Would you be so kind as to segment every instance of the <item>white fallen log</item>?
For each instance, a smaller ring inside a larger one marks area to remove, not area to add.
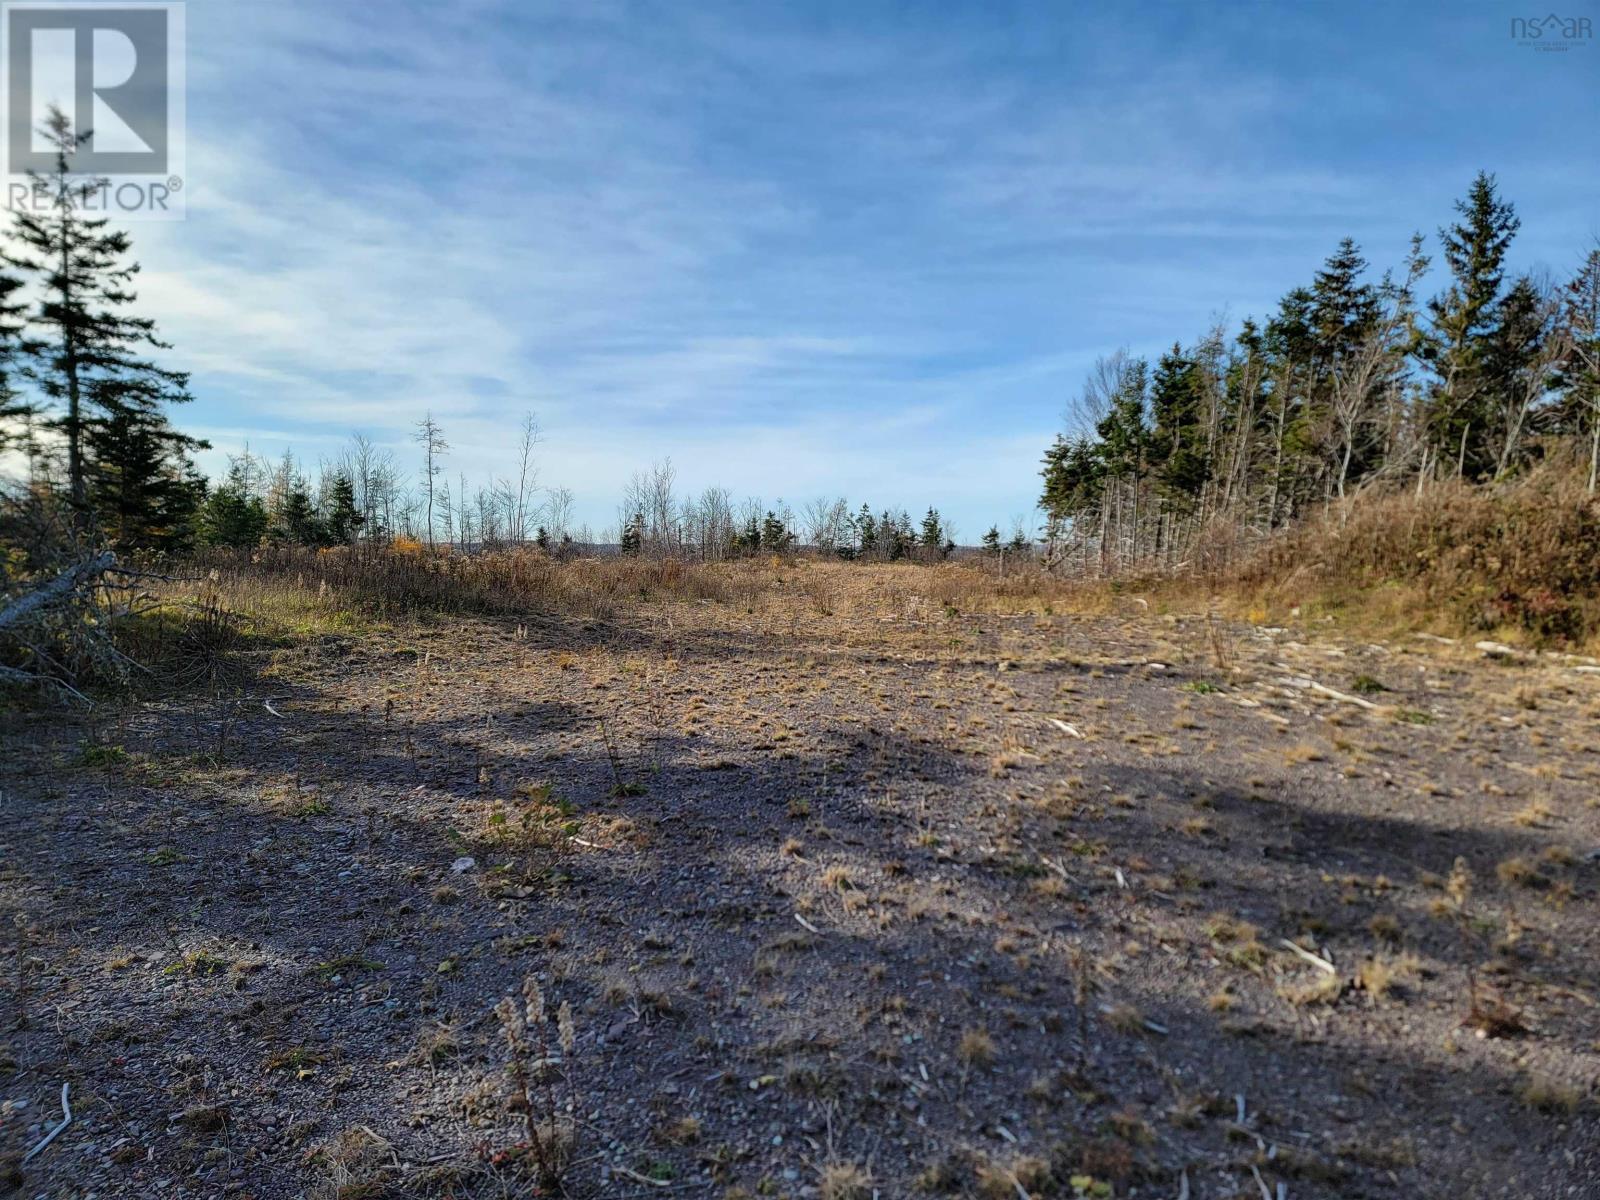
[[[1360,697],[1342,692],[1313,681],[1311,685],[1313,690],[1344,702],[1353,704],[1371,711],[1377,711],[1381,706]]]
[[[1308,677],[1290,675],[1283,680],[1287,686],[1300,690],[1310,690],[1344,702],[1350,703],[1375,712],[1381,707],[1362,698],[1342,692],[1322,684]]]
[[[1336,975],[1337,969],[1332,962],[1323,957],[1308,951],[1291,940],[1284,937],[1279,943],[1302,959],[1329,974]]]

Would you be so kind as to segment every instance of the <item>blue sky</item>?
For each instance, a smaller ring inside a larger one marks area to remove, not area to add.
[[[1432,235],[1480,167],[1494,170],[1525,221],[1515,259],[1565,273],[1600,232],[1600,43],[1553,55],[1516,45],[1509,32],[1518,4],[925,4],[325,3],[195,0],[188,5],[188,221],[135,227],[143,300],[194,375],[195,404],[179,420],[215,442],[208,469],[242,445],[317,460],[360,429],[413,461],[410,425],[431,408],[454,446],[447,468],[478,480],[509,472],[519,414],[535,410],[545,430],[543,482],[573,488],[582,520],[608,525],[626,475],[670,455],[686,489],[713,483],[793,504],[821,494],[948,512],[966,540],[1034,506],[1038,460],[1095,357],[1123,345],[1148,354],[1225,318],[1264,313],[1348,234],[1380,265],[1397,263],[1414,228]],[[1566,10],[1600,19],[1600,5],[1563,0]]]

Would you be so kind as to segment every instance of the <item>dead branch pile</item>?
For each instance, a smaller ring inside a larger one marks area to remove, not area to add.
[[[114,644],[114,626],[136,596],[141,573],[119,566],[115,554],[85,541],[52,502],[26,494],[0,497],[0,683],[45,686],[82,701],[81,685],[89,680],[124,682],[136,667]]]

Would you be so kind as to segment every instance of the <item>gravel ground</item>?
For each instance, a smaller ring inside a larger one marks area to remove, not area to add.
[[[85,715],[9,708],[0,717],[0,1188],[46,1197],[486,1197],[539,1195],[528,1124],[541,1119],[570,1195],[871,1196],[1600,1197],[1600,675],[1555,658],[1513,663],[1434,641],[1366,646],[1324,631],[1273,630],[1154,615],[981,615],[913,603],[811,603],[646,606],[609,623],[455,621],[309,637],[258,651],[237,690],[153,699]],[[571,1006],[571,1047],[527,1035],[533,1113],[512,1094],[497,1003],[532,975],[550,1011]],[[24,1167],[19,1159],[59,1122],[65,1083],[74,1120]]]

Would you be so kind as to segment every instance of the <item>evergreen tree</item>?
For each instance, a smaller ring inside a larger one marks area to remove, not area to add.
[[[195,541],[198,512],[206,493],[206,483],[186,454],[190,447],[205,445],[174,431],[160,415],[117,405],[87,427],[90,501],[100,532],[110,545],[120,550],[150,549],[168,551],[186,550]]]
[[[789,548],[791,536],[784,523],[769,509],[762,523],[758,545],[774,552],[781,552]]]
[[[1311,291],[1311,324],[1317,345],[1317,355],[1324,370],[1334,360],[1347,356],[1365,340],[1378,320],[1380,308],[1377,289],[1361,281],[1369,266],[1355,242],[1347,236],[1317,273]]]
[[[643,545],[644,527],[644,516],[642,512],[637,512],[624,524],[621,534],[620,548],[623,554],[636,555],[641,551]]]
[[[237,548],[247,548],[259,545],[267,534],[268,518],[264,503],[251,491],[247,466],[235,461],[226,480],[212,491],[202,507],[200,515],[200,530],[203,540],[209,544]]]
[[[354,484],[350,475],[342,470],[332,476],[321,522],[327,542],[332,545],[349,545],[355,541],[365,521],[356,502]]]
[[[878,549],[878,534],[877,523],[868,505],[864,502],[854,522],[860,557],[869,558],[875,555]]]
[[[1146,396],[1148,367],[1144,359],[1137,359],[1130,362],[1112,399],[1109,411],[1095,429],[1102,443],[1101,456],[1107,473],[1114,478],[1142,478],[1149,450],[1149,432],[1146,415],[1147,400]]]
[[[538,525],[536,532],[535,543],[537,547],[543,551],[548,552],[550,548],[550,541],[548,531],[544,525]]]
[[[1085,436],[1069,439],[1059,436],[1046,453],[1042,472],[1044,484],[1040,505],[1053,527],[1062,527],[1095,512],[1100,507],[1106,470],[1104,445],[1095,443]],[[999,550],[1000,535],[996,526],[984,538],[984,547]]]
[[[1175,344],[1159,361],[1151,383],[1150,404],[1153,423],[1149,444],[1149,457],[1164,494],[1173,510],[1185,516],[1194,512],[1202,490],[1210,476],[1210,462],[1206,444],[1206,432],[1201,421],[1204,399],[1202,384],[1196,361]]]
[[[761,524],[755,515],[751,514],[747,521],[742,534],[738,540],[739,547],[744,553],[753,555],[760,550],[762,542]]]
[[[1480,171],[1465,200],[1457,202],[1458,223],[1438,231],[1452,282],[1429,305],[1432,327],[1421,353],[1437,378],[1428,400],[1427,427],[1435,463],[1445,465],[1464,477],[1479,478],[1495,467],[1492,432],[1491,359],[1507,250],[1520,225],[1512,204],[1499,198],[1493,176]]]
[[[273,541],[290,545],[319,546],[327,544],[327,531],[319,518],[303,479],[296,475],[290,481],[271,514],[270,536]]]
[[[997,526],[993,526],[983,535],[981,543],[985,553],[993,555],[999,554],[1001,547],[1001,536]],[[1057,444],[1061,443],[1061,439],[1057,438]]]
[[[188,401],[187,375],[158,367],[139,355],[144,347],[170,348],[157,338],[153,320],[128,313],[137,296],[129,288],[139,266],[126,260],[132,244],[126,233],[109,228],[106,220],[83,217],[84,206],[97,181],[73,182],[69,163],[82,139],[59,109],[51,107],[41,130],[55,147],[56,166],[49,178],[38,181],[54,199],[48,213],[15,212],[15,233],[23,252],[15,261],[38,275],[44,295],[34,316],[45,333],[34,355],[35,373],[44,396],[60,411],[51,423],[65,441],[69,494],[80,513],[88,513],[92,454],[124,455],[132,449],[173,460],[137,473],[152,479],[167,473],[182,474],[181,456],[199,443],[178,434],[165,424],[164,405]],[[105,463],[101,478],[126,478],[130,462]],[[93,443],[97,428],[105,440]]]
[[[946,539],[939,514],[936,509],[930,506],[922,521],[919,541],[923,548],[942,553]]]

